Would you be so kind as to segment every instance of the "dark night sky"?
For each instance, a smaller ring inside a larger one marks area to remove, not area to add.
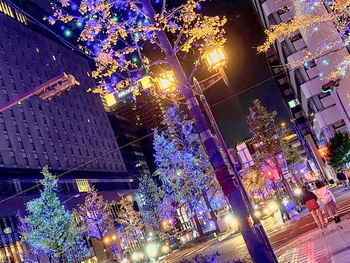
[[[264,38],[263,30],[253,7],[249,0],[210,0],[203,6],[203,10],[211,10],[212,14],[217,14],[224,15],[228,18],[228,22],[225,27],[227,32],[227,43],[225,48],[229,61],[226,71],[231,83],[231,88],[224,87],[224,84],[213,88],[205,94],[210,104],[212,104],[240,91],[244,90],[272,76],[264,54],[258,54],[254,48],[263,42]],[[254,99],[259,98],[269,111],[277,110],[279,120],[289,120],[286,106],[281,94],[274,80],[271,80],[250,90],[222,103],[215,105],[212,109],[220,128],[227,143],[232,146],[235,142],[240,141],[249,137],[246,121],[246,117],[249,112],[249,107]]]
[[[269,78],[272,76],[264,54],[257,54],[255,47],[262,43],[264,39],[264,34],[261,25],[250,0],[207,0],[203,5],[202,12],[211,15],[224,15],[228,18],[228,22],[225,27],[227,34],[227,42],[225,50],[229,59],[226,71],[232,87],[228,88],[222,83],[205,92],[210,105],[213,104]],[[232,146],[237,142],[249,137],[246,121],[246,117],[249,111],[249,107],[254,99],[258,98],[271,111],[276,110],[278,113],[277,117],[281,120],[287,120],[289,119],[285,103],[279,90],[274,80],[267,82],[222,103],[218,104],[212,108],[214,114],[225,139],[228,145]],[[49,8],[49,0],[30,0],[44,7]],[[168,0],[169,6],[173,3],[177,3],[178,0]]]

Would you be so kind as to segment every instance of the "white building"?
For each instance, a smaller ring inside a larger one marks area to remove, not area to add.
[[[337,132],[348,132],[350,129],[350,108],[348,95],[350,91],[350,77],[345,78],[340,81],[340,86],[327,94],[322,92],[322,86],[328,83],[328,80],[322,80],[322,76],[326,76],[342,58],[349,55],[349,50],[345,48],[335,53],[326,55],[303,66],[288,72],[294,98],[286,100],[292,112],[294,107],[299,107],[304,115],[310,122],[311,127],[319,141],[323,142],[329,139]],[[312,30],[304,31],[300,30],[292,37],[288,39],[277,41],[276,46],[272,48],[271,52],[278,56],[281,64],[292,63],[303,58],[302,52],[306,50],[314,53],[321,44],[339,38],[339,33],[331,22],[315,26]],[[284,0],[252,0],[264,26],[267,28],[272,25],[288,21],[293,18],[295,11],[294,1]],[[328,11],[326,6],[321,4],[316,6],[313,12],[320,14]]]

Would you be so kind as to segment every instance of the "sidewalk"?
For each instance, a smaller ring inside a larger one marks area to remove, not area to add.
[[[347,217],[342,217],[342,220],[338,225],[333,222],[329,224],[324,232],[318,229],[310,232],[298,238],[291,243],[277,250],[278,260],[281,263],[302,263],[306,262],[315,263],[350,263],[350,219],[348,215]]]

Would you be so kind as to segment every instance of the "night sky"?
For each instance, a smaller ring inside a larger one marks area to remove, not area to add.
[[[205,94],[210,104],[215,103],[224,99],[231,95],[246,89],[254,85],[271,77],[272,75],[268,66],[266,58],[264,54],[257,54],[255,47],[262,43],[264,39],[264,33],[258,17],[255,13],[254,8],[249,0],[213,0],[208,2],[203,6],[203,10],[210,10],[210,14],[217,14],[224,15],[229,19],[226,25],[227,37],[228,41],[225,48],[229,61],[226,71],[231,84],[231,88],[227,88],[224,84],[214,87]],[[286,105],[275,81],[271,80],[264,83],[252,89],[222,103],[218,104],[212,108],[214,114],[225,139],[228,145],[232,146],[237,142],[245,139],[249,137],[246,121],[246,117],[249,111],[249,107],[254,99],[260,99],[269,111],[277,110],[279,120],[289,120]]]
[[[250,0],[207,0],[202,6],[202,12],[209,15],[224,15],[228,18],[228,22],[225,27],[227,34],[227,43],[225,48],[229,61],[226,70],[228,76],[231,84],[231,88],[227,88],[223,83],[213,87],[206,92],[206,97],[211,105],[269,78],[272,76],[264,54],[257,54],[255,47],[262,43],[264,39],[264,35],[262,27],[253,7]],[[271,111],[276,110],[278,113],[277,117],[281,120],[289,120],[286,106],[281,94],[274,80],[273,79],[230,99],[211,108],[225,139],[228,145],[233,146],[236,142],[241,141],[249,137],[246,121],[246,117],[249,111],[249,107],[254,99],[258,98]],[[50,0],[30,0],[50,11],[49,4]],[[168,5],[178,4],[177,0],[168,0]],[[199,76],[199,80],[208,76]]]

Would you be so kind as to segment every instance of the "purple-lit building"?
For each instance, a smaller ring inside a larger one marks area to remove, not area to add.
[[[78,52],[68,47],[55,34],[51,33],[34,23],[33,18],[41,22],[45,12],[29,1],[13,1],[20,9],[0,0],[0,105],[52,78],[64,72],[72,74],[81,84],[55,97],[50,101],[44,101],[38,97],[34,97],[0,114],[0,201],[35,185],[41,177],[40,170],[46,164],[52,172],[58,175],[77,167],[74,171],[68,173],[61,177],[59,183],[61,200],[70,208],[84,199],[84,194],[92,184],[109,200],[117,198],[116,191],[128,191],[135,188],[135,172],[129,172],[126,166],[125,158],[119,150],[107,155],[106,154],[118,148],[116,137],[117,131],[113,131],[99,96],[85,91],[95,85],[94,80],[89,77],[91,61]],[[23,209],[26,202],[37,195],[39,189],[34,189],[0,204],[0,262],[20,262],[21,247],[19,243],[19,235],[16,229],[15,215],[17,211]]]

